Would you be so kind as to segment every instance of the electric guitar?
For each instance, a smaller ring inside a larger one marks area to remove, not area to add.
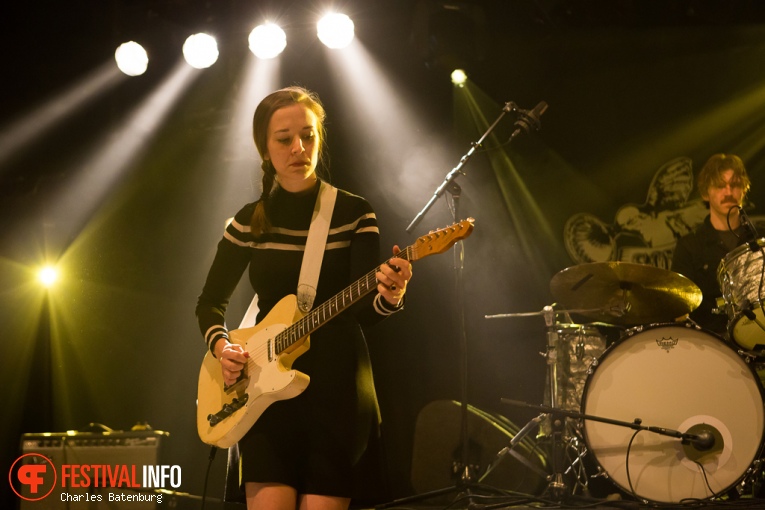
[[[377,287],[376,268],[322,304],[305,314],[298,309],[296,295],[289,295],[280,300],[260,323],[252,327],[229,331],[229,341],[243,346],[249,357],[239,379],[229,387],[224,384],[219,361],[208,352],[203,361],[198,380],[197,428],[202,442],[226,449],[239,441],[272,403],[295,397],[304,391],[309,383],[309,376],[291,368],[294,360],[309,349],[309,335]],[[442,253],[458,241],[470,236],[475,221],[470,218],[448,227],[434,231],[417,239],[415,243],[395,256],[412,262],[433,254]]]

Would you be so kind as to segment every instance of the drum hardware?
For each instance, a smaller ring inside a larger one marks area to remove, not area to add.
[[[758,458],[747,471],[746,475],[737,488],[737,492],[739,496],[744,495],[749,495],[755,498],[760,498],[764,497],[763,491],[765,488],[765,472],[763,464],[765,463],[762,458]]]
[[[485,319],[490,319],[513,318],[524,317],[543,316],[552,311],[554,305],[551,306],[547,305],[542,310],[534,312],[526,312],[510,313],[487,315],[484,316]],[[607,311],[602,308],[591,308],[587,309],[559,309],[554,313],[573,314],[580,314],[584,315],[589,314],[605,313]],[[602,324],[606,325],[608,324],[604,323]]]
[[[553,296],[567,308],[591,310],[582,314],[590,318],[621,325],[634,325],[670,321],[689,313],[699,306],[702,300],[702,294],[698,286],[686,277],[674,272],[648,265],[622,262],[583,263],[564,269],[553,276],[550,286]]]
[[[478,483],[482,483],[505,457],[509,454],[513,455],[515,446],[519,443],[533,430],[538,426],[544,418],[546,414],[541,414],[528,422],[512,437],[507,446],[498,452],[495,458],[487,467],[485,471],[478,480]],[[537,467],[528,463],[525,459],[523,459],[524,465],[528,466],[538,474],[546,478],[548,474],[544,472]]]
[[[751,363],[756,360],[760,358],[761,356],[756,353],[751,351],[747,351],[740,349],[736,351],[738,355],[742,357],[747,364]]]
[[[755,312],[753,304],[746,298],[742,300],[741,313],[749,320],[753,322],[763,331],[765,331],[765,324],[761,321],[760,321]],[[762,308],[762,304],[760,304],[760,308]],[[759,301],[762,303],[762,300]]]
[[[562,473],[566,476],[574,476],[576,481],[575,483],[581,486],[584,492],[587,492],[589,483],[587,473],[583,463],[583,460],[587,453],[587,448],[581,441],[578,435],[573,435],[567,439],[566,450],[570,449],[574,455],[574,459],[568,462],[568,468]],[[591,475],[591,477],[596,477],[597,475]]]
[[[550,402],[553,407],[580,409],[581,395],[586,375],[599,356],[605,351],[605,339],[593,325],[581,325],[557,322],[558,313],[570,321],[569,313],[601,313],[603,309],[584,309],[554,310],[554,304],[546,306],[539,312],[528,312],[486,315],[487,319],[515,317],[543,316],[545,320],[547,345],[545,351],[540,353],[547,361],[547,377],[545,387],[545,400]],[[528,422],[513,439],[519,441],[536,428],[540,428],[540,436],[549,436],[552,475],[546,474],[549,483],[548,490],[554,497],[561,497],[570,493],[564,478],[576,470],[577,483],[586,488],[586,475],[581,460],[587,451],[579,440],[580,436],[573,428],[573,424],[564,419],[544,413]],[[481,480],[509,453],[513,453],[514,441],[498,453]],[[567,463],[568,451],[574,451],[573,459]],[[610,324],[597,323],[600,325],[614,327]]]

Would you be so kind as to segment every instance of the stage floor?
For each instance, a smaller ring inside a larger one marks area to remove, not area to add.
[[[630,499],[619,499],[618,495],[607,498],[598,498],[575,496],[567,496],[555,499],[547,497],[529,497],[502,495],[497,494],[495,490],[472,490],[468,492],[460,492],[455,489],[435,497],[426,497],[422,494],[381,503],[352,503],[350,510],[454,510],[513,509],[517,510],[532,509],[588,509],[611,510],[639,510],[648,509],[657,510],[708,509],[722,508],[731,509],[765,509],[765,499],[746,496],[735,499],[724,499],[712,501],[694,501],[671,503],[637,501]],[[180,497],[166,501],[170,507],[179,510],[199,510],[201,501],[198,497]],[[207,510],[247,510],[243,503],[224,502],[217,499],[208,499],[203,507]]]

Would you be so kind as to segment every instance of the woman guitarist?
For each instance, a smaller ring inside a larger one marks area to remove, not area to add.
[[[239,442],[241,482],[245,490],[248,509],[348,509],[353,494],[354,469],[379,433],[379,414],[366,342],[361,330],[402,309],[408,282],[412,275],[410,262],[395,256],[399,247],[393,247],[394,257],[377,268],[377,288],[336,318],[311,334],[310,349],[295,360],[293,367],[311,377],[309,386],[301,395],[272,404]],[[316,94],[299,87],[288,87],[268,95],[256,109],[253,123],[254,141],[262,160],[262,194],[259,200],[242,207],[225,230],[196,307],[197,320],[211,352],[219,361],[225,383],[230,384],[237,380],[248,358],[241,345],[229,341],[224,319],[228,302],[245,269],[258,298],[258,322],[285,296],[296,293],[305,245],[321,182],[325,111]],[[379,264],[379,231],[374,211],[365,199],[338,189],[316,290],[315,303],[322,303]]]

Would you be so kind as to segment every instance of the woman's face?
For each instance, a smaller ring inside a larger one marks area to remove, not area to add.
[[[301,104],[296,104],[276,110],[270,119],[267,136],[267,153],[263,156],[272,163],[276,171],[276,178],[280,186],[288,191],[295,192],[306,190],[314,185],[317,179],[315,172],[318,161],[320,142],[317,126],[317,117],[311,110]]]

